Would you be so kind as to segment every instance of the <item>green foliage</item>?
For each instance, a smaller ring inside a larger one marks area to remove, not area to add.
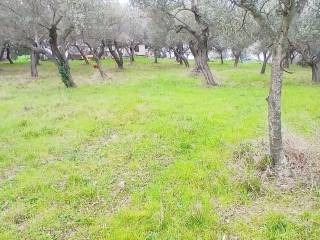
[[[160,64],[153,64],[152,59],[138,58],[132,66],[126,66],[124,71],[117,71],[111,59],[103,60],[111,79],[102,81],[95,69],[78,61],[71,62],[74,78],[79,87],[71,92],[64,88],[53,64],[45,61],[39,67],[40,78],[36,81],[29,80],[29,64],[12,65],[1,63],[0,96],[0,239],[221,239],[225,236],[238,236],[242,239],[318,239],[320,215],[319,205],[297,200],[302,197],[312,200],[299,192],[277,194],[270,189],[267,195],[258,195],[258,199],[247,197],[259,191],[260,181],[249,177],[239,186],[231,181],[232,177],[226,163],[231,160],[234,147],[250,139],[263,138],[266,132],[268,77],[259,75],[259,63],[242,64],[235,70],[230,61],[222,66],[217,63],[210,63],[222,83],[221,87],[209,89],[201,87],[201,80],[190,76],[184,68],[170,60],[160,59]],[[312,134],[314,126],[319,126],[319,87],[310,84],[310,74],[308,70],[294,66],[295,75],[286,75],[284,83],[284,125],[307,136]],[[226,218],[225,209],[241,206],[248,209],[260,203],[263,208],[246,212],[236,211],[232,218]]]
[[[59,65],[58,69],[62,80],[66,87],[70,87],[71,86],[70,83],[70,70],[68,69],[67,68],[65,65]]]

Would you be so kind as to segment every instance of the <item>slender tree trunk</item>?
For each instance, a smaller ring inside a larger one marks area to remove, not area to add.
[[[158,63],[158,50],[156,49],[154,49],[154,63]]]
[[[221,64],[224,64],[223,53],[222,51],[218,52],[220,53],[220,58]]]
[[[189,66],[189,62],[187,58],[186,57],[182,55],[182,57],[181,58],[186,68],[189,68],[190,64]]]
[[[181,62],[178,55],[176,50],[175,49],[173,50],[175,58],[177,63],[181,63]]]
[[[320,83],[320,71],[319,67],[317,63],[313,63],[311,64],[312,72],[312,82],[315,83]]]
[[[10,53],[10,48],[9,45],[6,49],[6,55],[7,59],[11,65],[12,64],[14,63],[11,58]]]
[[[104,79],[105,78],[105,74],[102,68],[101,62],[100,59],[101,58],[95,57],[95,61],[101,77]]]
[[[261,74],[265,74],[267,64],[267,60],[265,59],[264,58],[263,64],[261,70],[260,74],[261,72]]]
[[[240,60],[240,54],[234,54],[235,59],[234,62],[234,67],[237,68]]]
[[[87,57],[86,56],[80,47],[76,44],[73,46],[75,46],[82,57],[87,65],[89,65],[90,64]]]
[[[238,62],[239,64],[241,54],[241,50],[236,49],[232,49],[232,52],[235,58],[234,63],[234,67],[238,67]]]
[[[291,52],[289,56],[290,58],[290,64],[292,65],[294,60],[296,56],[297,55],[293,52],[295,51]]]
[[[5,47],[3,47],[0,52],[0,61],[2,61],[5,51],[6,50]]]
[[[100,74],[103,80],[105,76],[101,62],[101,59],[105,52],[105,49],[106,45],[104,40],[102,40],[101,43],[100,47],[95,47],[93,48],[89,43],[85,42],[85,44],[89,47],[90,51],[93,55],[93,57],[96,63],[97,69],[98,69]]]
[[[260,58],[260,53],[257,54],[258,61],[262,60]]]
[[[115,41],[113,41],[115,49],[116,50],[113,50],[112,41],[107,41],[107,46],[109,50],[109,51],[116,63],[119,69],[123,69],[123,59],[122,55],[123,55],[119,47],[117,42]]]
[[[269,51],[264,51],[263,54],[263,64],[260,72],[261,74],[265,74],[268,61],[271,55],[272,54],[267,52]]]
[[[283,151],[282,134],[281,111],[282,82],[283,76],[282,62],[285,55],[284,47],[286,39],[281,38],[278,43],[275,43],[272,52],[272,66],[270,87],[268,99],[268,118],[269,134],[270,154],[272,159],[275,166],[279,166],[283,163],[284,157]]]
[[[134,47],[132,46],[131,45],[129,51],[130,49],[130,61],[131,63],[135,62],[134,51]]]
[[[38,53],[37,53],[34,51],[32,51],[31,54],[31,75],[33,78],[37,78],[38,76],[38,68],[37,70],[38,63],[37,65],[38,59]]]

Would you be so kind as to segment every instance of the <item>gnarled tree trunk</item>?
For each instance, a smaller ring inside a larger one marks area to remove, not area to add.
[[[65,52],[66,52],[64,47],[61,51],[58,47],[58,43],[57,26],[59,23],[62,17],[56,22],[57,23],[52,24],[49,30],[49,41],[52,53],[55,59],[56,65],[58,66],[58,70],[62,80],[66,87],[69,88],[76,87],[76,85],[72,77],[67,57],[65,56]],[[72,30],[71,26],[70,29],[67,29],[61,39],[65,39],[67,36]]]
[[[116,63],[119,69],[123,69],[123,53],[122,53],[118,44],[117,41],[113,41],[108,40],[107,42],[107,46],[109,50],[109,51]],[[113,48],[112,43],[113,43],[115,50]]]
[[[181,65],[184,64],[185,66],[185,67],[189,68],[189,64],[188,60],[184,55],[183,50],[183,46],[179,45],[175,48],[173,48],[173,51],[176,58],[176,61],[180,63]]]
[[[216,82],[208,65],[207,48],[206,42],[200,39],[197,40],[199,41],[190,41],[189,45],[190,49],[194,56],[197,67],[197,69],[201,72],[204,77],[206,85],[211,86],[215,86],[219,85]]]

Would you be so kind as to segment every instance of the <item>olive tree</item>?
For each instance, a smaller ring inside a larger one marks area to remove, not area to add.
[[[285,164],[285,158],[283,152],[282,132],[281,115],[281,103],[282,83],[284,68],[283,64],[287,54],[289,47],[288,39],[290,28],[293,22],[301,13],[307,1],[308,0],[283,0],[279,1],[275,0],[270,1],[264,0],[232,0],[232,3],[243,9],[244,11],[249,13],[259,25],[263,34],[271,38],[272,40],[272,69],[269,94],[267,98],[268,104],[268,115],[269,135],[270,155],[274,163],[274,165],[278,167]]]
[[[135,61],[134,54],[135,54],[135,50],[140,44],[144,43],[145,37],[146,37],[147,25],[146,17],[145,15],[140,9],[127,5],[125,11],[126,13],[122,22],[123,40],[125,49],[129,55],[129,59],[131,64]]]
[[[68,38],[74,29],[77,23],[79,3],[75,0],[3,0],[0,5],[1,11],[6,11],[8,19],[7,23],[12,33],[14,33],[13,39],[17,40],[31,50],[31,74],[36,77],[38,75],[36,67],[38,61],[37,57],[39,53],[46,55],[48,58],[53,60],[57,67],[62,80],[66,87],[75,87],[76,85],[72,78],[67,56],[67,42]]]
[[[179,1],[167,0],[133,0],[133,2],[138,3],[146,9],[151,9],[154,11],[162,12],[169,20],[174,22],[177,33],[182,32],[186,32],[191,36],[191,40],[189,42],[189,46],[191,51],[194,56],[196,64],[198,68],[204,77],[206,85],[211,86],[216,86],[217,84],[216,80],[213,75],[208,65],[208,40],[210,36],[210,24],[208,20],[205,15],[205,10],[207,6],[206,1],[194,0],[183,0]]]
[[[316,83],[320,83],[320,0],[314,0],[309,2],[308,6],[304,10],[301,15],[301,17],[294,22],[294,29],[290,36],[291,43],[294,49],[299,53],[300,53],[305,63],[306,63],[311,67],[312,73],[312,82]]]

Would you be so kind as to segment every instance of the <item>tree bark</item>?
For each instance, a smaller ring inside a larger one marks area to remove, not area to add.
[[[14,63],[11,58],[11,57],[10,53],[11,55],[10,46],[7,46],[6,51],[6,57],[10,64],[13,64]]]
[[[253,17],[260,26],[265,31],[273,37],[272,54],[272,62],[271,79],[268,99],[268,121],[269,133],[270,155],[276,168],[281,168],[286,162],[283,151],[281,116],[281,107],[282,87],[283,73],[284,69],[283,65],[289,48],[288,35],[289,29],[295,15],[301,13],[307,2],[306,0],[298,1],[285,1],[279,2],[279,9],[281,6],[282,10],[278,12],[281,17],[280,26],[277,30],[273,29],[268,20],[262,13],[261,9],[258,8],[255,1],[245,0],[238,1],[238,6],[250,12]]]
[[[52,24],[49,30],[49,41],[52,53],[55,59],[56,65],[57,63],[59,73],[63,82],[67,88],[77,87],[76,86],[75,82],[73,80],[68,62],[68,60],[65,55],[65,48],[64,48],[60,51],[58,47],[58,45],[57,24],[60,22],[61,18],[54,24]],[[64,39],[66,38],[68,33],[73,29],[71,28],[67,30],[66,29],[64,36],[61,37]]]
[[[319,63],[313,63],[311,64],[312,72],[312,82],[315,83],[320,83],[320,70],[318,64]]]
[[[260,72],[261,74],[265,74],[266,69],[268,61],[271,55],[271,53],[268,53],[268,50],[264,50],[266,51],[263,51],[263,64]]]
[[[182,65],[184,64],[186,68],[189,68],[189,64],[188,59],[184,56],[183,51],[183,46],[177,46],[177,48],[173,48],[173,51],[176,58],[176,61],[180,63]]]
[[[237,68],[238,66],[238,64],[240,60],[240,56],[238,55],[235,56],[234,67]]]
[[[221,50],[219,53],[220,54],[220,58],[221,64],[224,64],[223,53]]]
[[[93,52],[95,61],[96,63],[100,74],[103,79],[105,78],[105,74],[102,67],[101,63],[101,59],[104,53],[105,49],[105,42],[103,41],[101,41],[100,50],[98,51],[99,50],[95,48]]]
[[[178,55],[176,50],[173,48],[173,52],[176,60],[176,62],[181,64],[181,61]]]
[[[233,49],[232,48],[232,52],[235,58],[234,63],[234,67],[238,68],[236,67],[238,67],[238,62],[239,64],[241,54],[241,50]]]
[[[154,63],[158,63],[158,50],[156,49],[154,49]]]
[[[6,49],[7,48],[3,47],[0,52],[0,62],[2,60]]]
[[[31,55],[31,77],[36,78],[38,77],[38,68],[37,70],[38,62],[38,58],[39,54],[36,51],[32,50]]]
[[[197,42],[191,41],[189,42],[190,49],[194,56],[197,68],[202,74],[204,77],[206,85],[211,86],[215,86],[219,85],[216,82],[208,65],[207,48],[206,42],[202,41],[199,38]]]
[[[134,46],[130,46],[129,48],[130,52],[130,61],[131,63],[135,62],[134,51]]]
[[[273,48],[273,52],[271,78],[269,94],[268,99],[268,118],[269,134],[270,154],[275,166],[276,165],[280,165],[283,158],[282,131],[281,118],[281,105],[282,85],[283,71],[281,67],[283,56],[284,58],[282,42],[278,42]]]
[[[123,57],[122,57],[123,55],[118,45],[117,41],[113,41],[113,42],[115,49],[114,51],[112,44],[112,41],[108,40],[110,41],[107,41],[107,46],[109,50],[109,51],[116,63],[119,69],[123,69]]]
[[[134,45],[130,44],[129,47],[125,47],[125,49],[129,56],[129,61],[130,65],[135,61],[134,54],[134,47],[135,49]]]
[[[87,65],[89,65],[90,64],[87,57],[86,56],[80,47],[76,44],[73,46],[75,46],[82,57]]]
[[[100,58],[95,58],[95,61],[101,77],[104,79],[105,75],[104,71],[103,71],[101,63]]]

